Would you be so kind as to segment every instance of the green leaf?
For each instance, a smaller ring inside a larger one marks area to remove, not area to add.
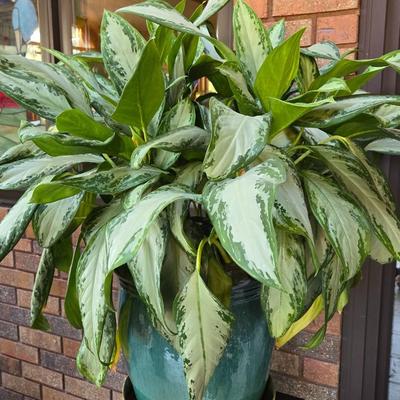
[[[208,182],[203,191],[204,204],[210,219],[222,245],[236,263],[252,277],[267,285],[281,287],[277,273],[277,266],[278,250],[273,220],[273,209],[277,185],[286,180],[285,168],[281,161],[275,160],[269,160],[251,169],[241,176],[234,179],[228,179],[218,182]],[[257,242],[252,239],[258,237]]]
[[[265,312],[270,334],[275,338],[283,336],[294,322],[298,319],[303,311],[305,297],[307,292],[307,284],[304,261],[305,256],[304,251],[304,246],[299,238],[292,235],[282,230],[277,230],[278,248],[278,255],[277,272],[280,278],[282,285],[282,290],[266,286],[262,286],[261,303]]]
[[[51,175],[57,175],[69,169],[76,164],[85,163],[94,163],[98,164],[102,162],[103,158],[93,155],[88,154],[86,155],[62,156],[56,157],[40,156],[33,158],[24,159],[0,166],[0,189],[25,189],[42,178]]]
[[[61,181],[52,182],[48,187],[49,189],[53,184],[56,188],[60,183],[69,186],[93,193],[117,195],[118,194],[135,187],[152,179],[153,178],[158,177],[163,173],[158,169],[147,165],[137,170],[133,170],[129,167],[117,167],[104,171],[99,171],[91,170],[87,172],[67,178]]]
[[[298,87],[300,93],[304,93],[308,91],[311,85],[314,80],[319,74],[318,64],[316,62],[314,58],[307,56],[303,54],[300,54],[299,67],[298,73],[296,79]]]
[[[340,295],[344,288],[344,285],[347,280],[351,278],[348,274],[345,268],[344,269],[340,258],[336,254],[330,262],[325,265],[322,270],[322,291],[324,300],[325,316],[325,322],[327,323],[333,316],[336,311]]]
[[[270,97],[277,98],[281,98],[286,91],[290,88],[292,82],[296,76],[298,71],[300,55],[300,41],[305,29],[302,29],[271,51],[265,59],[258,72],[254,85],[254,89],[266,110],[268,105],[266,99]],[[278,64],[281,67],[277,68]]]
[[[170,331],[170,327],[168,326],[164,316],[165,312],[163,299],[161,294],[160,283],[161,270],[165,255],[168,236],[168,226],[165,216],[161,216],[152,223],[146,236],[137,254],[132,261],[128,262],[128,267],[134,280],[136,288],[142,300],[146,306],[149,316],[152,321],[154,326],[160,324],[163,330]]]
[[[340,124],[353,118],[358,115],[383,104],[400,104],[400,96],[378,95],[380,96],[365,94],[339,98],[334,102],[317,107],[299,120],[299,124],[310,127],[324,128]]]
[[[240,114],[232,110],[213,97],[210,101],[210,105],[212,125],[212,136],[204,161],[204,170],[209,179],[220,180],[229,176],[250,164],[261,152],[266,145],[271,123],[271,118],[270,114],[252,117]]]
[[[343,272],[350,278],[354,276],[360,269],[362,264],[369,253],[370,247],[370,230],[369,223],[363,211],[353,200],[349,195],[345,192],[332,180],[321,176],[315,172],[307,171],[303,171],[304,181],[308,196],[309,203],[312,211],[318,222],[322,227],[330,243],[333,247],[343,267]]]
[[[174,308],[178,330],[180,353],[183,362],[186,380],[188,384],[189,398],[193,400],[202,399],[207,385],[219,361],[226,346],[230,332],[230,327],[234,318],[210,292],[199,273],[195,271],[175,301]]]
[[[397,260],[400,256],[400,223],[395,213],[387,202],[383,202],[381,196],[363,165],[350,152],[329,146],[323,146],[319,145],[312,148],[314,152],[320,156],[329,168],[336,176],[338,180],[342,182],[349,192],[353,194],[357,199],[359,204],[364,208],[365,212],[369,217],[370,222],[378,239],[379,239]]]
[[[208,258],[207,263],[207,285],[211,292],[225,307],[229,309],[231,304],[232,291],[233,281],[230,275],[226,273],[223,267],[216,257],[212,255]]]
[[[11,250],[19,240],[25,231],[37,206],[36,204],[31,204],[29,201],[35,187],[31,187],[25,192],[0,222],[0,260],[2,260]]]
[[[217,67],[218,71],[227,78],[231,89],[238,104],[239,109],[240,113],[252,115],[260,113],[260,108],[253,96],[250,92],[248,88],[246,80],[237,64],[232,62],[226,62]]]
[[[0,90],[25,108],[46,119],[53,120],[61,113],[66,110],[71,108],[63,90],[54,84],[52,82],[27,71],[20,70],[16,68],[14,63],[10,62],[5,58],[0,56]]]
[[[306,114],[310,112],[315,108],[331,102],[334,100],[329,98],[317,102],[309,103],[294,103],[288,102],[273,98],[265,98],[265,105],[268,110],[269,109],[272,116],[272,125],[270,134],[270,138],[272,138],[278,133],[296,121],[301,117]]]
[[[156,46],[154,40],[150,40],[146,45],[137,64],[134,72],[123,91],[119,102],[113,116],[116,121],[130,125],[142,129],[146,129],[164,99],[164,79],[160,57]]]
[[[141,52],[145,45],[145,41],[141,34],[130,24],[124,19],[118,15],[109,11],[105,10],[102,21],[100,34],[101,38],[101,50],[104,60],[104,64],[109,75],[119,92],[121,93],[125,85],[132,74],[139,59]]]
[[[204,9],[199,16],[195,19],[194,24],[198,26],[202,24],[208,20],[209,18],[215,14],[227,4],[229,0],[208,0]]]
[[[72,240],[71,236],[67,236],[69,232],[67,228],[67,234],[52,246],[52,252],[54,260],[54,265],[58,270],[63,272],[68,273],[71,266],[72,261],[73,257],[73,249]]]
[[[41,150],[33,143],[25,143],[21,144],[18,144],[14,146],[10,147],[10,148],[0,155],[0,165],[6,164],[15,161],[27,158],[34,156],[43,154]]]
[[[385,154],[395,155],[399,155],[400,153],[400,140],[390,138],[386,138],[384,139],[380,139],[370,142],[365,148],[366,151],[372,151]]]
[[[267,31],[267,33],[271,47],[275,48],[281,44],[284,40],[285,36],[285,21],[286,20],[282,19],[276,23],[271,26]]]
[[[83,196],[83,192],[76,195],[65,199],[50,203],[40,205],[36,210],[32,219],[33,227],[37,241],[41,247],[51,247],[61,238],[73,220],[80,206]]]
[[[64,199],[76,195],[82,191],[78,188],[72,187],[59,183],[42,183],[37,186],[33,192],[30,201],[31,203],[42,204],[49,203]]]
[[[309,47],[301,49],[301,53],[311,57],[332,60],[340,60],[341,57],[339,49],[336,44],[330,41],[322,41],[324,42],[317,43]]]
[[[66,132],[74,136],[90,140],[102,141],[103,142],[108,140],[114,135],[112,130],[102,123],[98,122],[84,114],[80,110],[74,109],[64,112],[58,116],[56,122],[57,129],[61,132]]]
[[[32,292],[31,305],[30,322],[32,327],[38,329],[46,331],[50,329],[49,323],[43,315],[42,312],[47,302],[51,287],[55,270],[52,253],[51,249],[43,249],[40,261],[36,275],[34,285]]]
[[[184,227],[184,223],[189,210],[189,201],[181,200],[175,202],[168,207],[168,213],[170,229],[172,234],[184,250],[193,257],[195,257],[197,252],[192,242],[186,233]],[[191,191],[195,191],[196,186],[200,183],[203,173],[202,163],[198,162],[194,162],[188,164],[177,173],[177,177],[174,183],[187,186]]]
[[[233,15],[233,28],[234,32],[235,48],[243,69],[250,84],[254,84],[258,72],[261,66],[268,55],[269,49],[268,37],[263,24],[254,11],[242,0],[239,0],[235,3]]]
[[[175,129],[163,135],[159,136],[136,148],[132,154],[131,163],[132,168],[137,169],[142,166],[149,151],[154,148],[177,152],[193,149],[205,150],[209,141],[209,132],[195,126],[188,126]]]
[[[17,145],[17,143],[10,139],[4,136],[0,136],[0,157],[9,150]]]

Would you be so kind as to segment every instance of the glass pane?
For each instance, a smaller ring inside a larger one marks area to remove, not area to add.
[[[40,32],[39,30],[37,1],[27,0],[0,0],[0,54],[20,55],[32,59],[41,60],[40,41]],[[38,118],[31,113],[27,112],[10,99],[3,93],[0,92],[0,135],[6,136],[15,141],[17,140],[17,131],[21,120],[37,120]]]

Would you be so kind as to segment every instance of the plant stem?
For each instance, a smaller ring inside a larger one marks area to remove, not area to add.
[[[218,250],[222,257],[225,264],[228,264],[232,262],[232,260],[231,258],[222,246],[218,239],[217,238],[213,238],[211,241],[211,242]]]
[[[108,154],[104,153],[102,155],[105,160],[114,168],[116,168],[116,165],[113,161],[109,156]]]
[[[203,250],[205,245],[208,241],[208,238],[203,238],[200,243],[197,250],[196,263],[196,269],[199,274],[201,270],[201,261]]]

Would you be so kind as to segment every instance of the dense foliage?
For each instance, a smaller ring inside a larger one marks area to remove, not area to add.
[[[280,346],[324,311],[326,322],[345,305],[349,288],[359,279],[363,262],[369,256],[383,264],[400,256],[399,222],[386,180],[366,152],[400,152],[400,96],[376,96],[360,91],[364,84],[387,67],[400,71],[400,51],[369,60],[352,60],[329,41],[301,49],[302,30],[285,40],[285,23],[281,21],[267,29],[243,0],[236,1],[233,17],[235,52],[216,39],[207,20],[225,4],[227,0],[209,0],[205,7],[201,4],[189,20],[183,16],[184,1],[174,8],[163,2],[151,0],[119,10],[119,14],[105,12],[101,29],[101,53],[83,53],[70,56],[48,49],[60,62],[51,65],[15,56],[0,55],[0,89],[24,107],[49,121],[47,131],[28,123],[21,124],[18,143],[1,139],[0,180],[1,190],[19,190],[25,192],[0,224],[0,259],[14,247],[30,221],[43,251],[33,291],[31,325],[42,330],[50,327],[42,313],[56,268],[69,273],[65,312],[72,326],[82,329],[84,337],[77,359],[78,370],[89,379],[101,385],[117,354],[117,344],[124,341],[125,312],[118,325],[111,298],[113,270],[126,265],[154,324],[182,355],[191,399],[200,399],[225,347],[233,319],[229,309],[232,281],[224,266],[233,262],[262,285],[262,301],[271,334]],[[147,18],[148,41],[119,15],[130,13]],[[199,80],[206,77],[212,84],[209,93],[198,94]],[[326,323],[308,345],[317,345],[325,335]],[[73,247],[70,235],[80,227],[79,242]],[[212,229],[203,230],[208,221]]]

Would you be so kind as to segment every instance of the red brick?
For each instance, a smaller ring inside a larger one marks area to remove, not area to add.
[[[338,44],[353,43],[357,42],[358,38],[358,18],[359,18],[357,14],[350,14],[348,15],[331,16],[323,17],[319,17],[317,20],[317,41],[329,40],[334,42]]]
[[[65,376],[65,391],[72,394],[83,397],[88,400],[110,400],[110,390],[102,388],[99,388],[92,384],[88,382],[77,379],[67,376]]]
[[[297,15],[304,14],[308,14],[324,12],[351,9],[358,7],[358,0],[287,0],[273,0],[273,15],[276,16]]]
[[[22,288],[26,288],[31,289],[33,285],[34,281],[34,275],[31,273],[10,269],[0,267],[0,282],[6,285],[11,286]]]
[[[60,279],[54,279],[52,285],[50,293],[51,295],[59,297],[65,297],[66,292],[67,288],[67,281]]]
[[[267,17],[267,1],[265,0],[245,0],[248,5],[253,9],[260,18],[264,18]]]
[[[273,353],[271,363],[271,370],[293,376],[299,376],[300,364],[299,356],[294,354],[288,353],[284,351],[279,351],[275,350]]]
[[[286,24],[286,35],[288,36],[292,35],[298,31],[303,28],[307,28],[302,37],[301,44],[303,46],[310,46],[312,43],[312,20],[310,19],[298,19],[300,20],[295,20],[287,21]]]
[[[26,308],[30,308],[30,305],[32,292],[20,289],[17,289],[17,298],[18,306]],[[49,296],[47,304],[44,310],[45,313],[56,315],[59,315],[60,310],[59,299],[56,297]]]
[[[124,400],[123,394],[119,392],[113,391],[112,394],[112,400]]]
[[[32,240],[28,239],[20,239],[18,243],[15,245],[14,250],[18,250],[24,252],[32,252]]]
[[[56,390],[43,386],[43,400],[82,400],[82,399],[66,393]]]
[[[20,326],[19,328],[20,338],[20,342],[28,344],[37,347],[43,348],[50,351],[57,352],[61,352],[61,338],[58,336],[52,334],[29,328]]]
[[[329,322],[327,328],[327,334],[333,335],[336,336],[340,336],[341,334],[341,315],[338,313],[336,313],[333,318]],[[324,322],[324,315],[320,313],[320,316],[309,325],[306,329],[309,332],[315,333],[316,332],[321,328]]]
[[[6,267],[13,268],[15,264],[14,263],[14,256],[12,251],[6,255],[0,263],[0,265]]]
[[[22,365],[22,375],[26,378],[55,388],[62,389],[63,387],[63,383],[62,374],[42,367],[40,366],[27,363],[23,362]]]
[[[80,345],[80,343],[79,341],[66,338],[63,338],[63,353],[67,356],[73,358],[75,358],[79,349]]]
[[[339,365],[305,357],[307,358],[304,358],[303,373],[304,378],[311,382],[315,383],[334,387],[338,387],[339,377]]]
[[[1,353],[21,360],[26,361],[33,363],[38,363],[38,351],[36,348],[23,344],[6,339],[0,338],[0,351]]]
[[[35,235],[32,227],[32,224],[30,223],[27,228],[25,232],[25,236],[30,239],[35,239]]]
[[[41,397],[40,392],[40,386],[38,383],[32,382],[23,378],[12,375],[6,373],[2,373],[2,386],[13,391],[29,396],[36,399],[40,400]]]
[[[3,219],[8,212],[8,208],[2,207],[0,207],[0,222]]]
[[[14,375],[21,375],[21,364],[20,360],[2,355],[0,353],[0,371],[6,372],[11,374]]]
[[[40,258],[40,256],[35,254],[17,251],[14,252],[15,261],[15,265],[17,269],[33,272],[36,272],[39,264]]]

